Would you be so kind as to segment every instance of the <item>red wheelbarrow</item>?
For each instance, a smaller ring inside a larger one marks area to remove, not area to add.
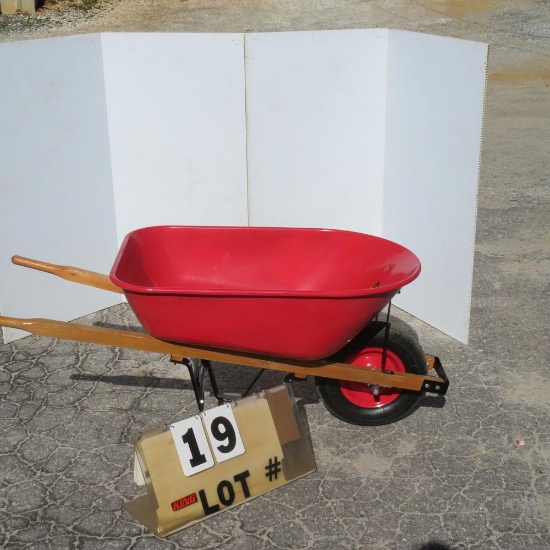
[[[450,383],[438,358],[424,353],[415,339],[390,329],[389,310],[393,296],[420,274],[420,262],[412,252],[394,242],[361,233],[328,229],[164,226],[139,229],[126,236],[109,276],[90,271],[13,256],[13,263],[56,274],[64,279],[123,294],[147,333],[141,333],[41,319],[0,318],[0,324],[45,336],[169,354],[173,362],[187,364],[200,411],[203,406],[207,373],[216,398],[226,398],[219,392],[210,362],[215,361],[260,368],[289,372],[288,380],[304,379],[313,374],[319,395],[329,411],[343,421],[361,425],[381,425],[400,420],[412,412],[425,392],[445,394]],[[378,321],[378,315],[388,306],[386,321]]]

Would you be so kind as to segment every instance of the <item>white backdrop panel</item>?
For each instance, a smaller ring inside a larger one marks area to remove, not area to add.
[[[387,30],[365,30],[247,34],[246,39],[246,59],[248,138],[249,206],[250,225],[334,227],[379,234],[382,223],[382,212]]]
[[[422,261],[423,269],[421,276],[394,301],[398,306],[462,342],[467,343],[472,281],[477,191],[486,72],[487,46],[479,43],[399,31],[389,31],[388,80],[383,222],[382,236],[399,242],[412,249]]]
[[[102,38],[114,190],[119,244],[128,231],[140,227],[166,224],[193,225],[247,225],[246,154],[243,45],[243,34],[103,34]]]
[[[485,45],[427,35],[375,29],[355,31],[327,31],[241,35],[107,34],[0,45],[0,104],[9,107],[0,112],[0,232],[0,306],[4,315],[70,319],[118,302],[119,297],[9,265],[9,257],[16,253],[107,272],[124,235],[133,228],[156,224],[272,225],[337,227],[381,235],[409,246],[423,261],[423,274],[396,302],[407,311],[460,340],[467,340],[481,127],[487,50]],[[18,333],[5,328],[7,341]]]
[[[119,295],[71,284],[56,277],[12,265],[9,258],[16,254],[105,272],[109,270],[117,249],[114,206],[112,190],[100,36],[61,38],[2,45],[0,49],[1,84],[0,89],[0,150],[2,154],[0,169],[0,304],[2,315],[20,317],[50,317],[65,321],[119,303]],[[7,343],[28,333],[4,328],[4,338]]]

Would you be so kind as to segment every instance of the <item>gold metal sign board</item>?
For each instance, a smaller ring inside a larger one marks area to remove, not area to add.
[[[312,448],[301,421],[291,389],[288,383],[257,394],[204,412],[198,415],[143,434],[136,440],[136,481],[146,486],[148,493],[124,504],[125,509],[158,536],[163,537],[313,472],[316,468]]]

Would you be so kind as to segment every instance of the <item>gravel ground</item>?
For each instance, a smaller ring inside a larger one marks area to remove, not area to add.
[[[47,2],[38,8],[36,13],[31,15],[20,14],[0,17],[0,41],[9,41],[42,38],[50,36],[73,34],[77,32],[92,21],[105,16],[107,11],[112,11],[113,6],[107,2],[92,0],[77,2],[73,0],[59,0],[55,2]]]

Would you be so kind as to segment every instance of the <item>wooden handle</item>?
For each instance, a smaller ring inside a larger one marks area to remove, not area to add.
[[[122,289],[112,283],[109,277],[106,275],[83,269],[70,266],[63,266],[19,256],[12,256],[12,263],[25,267],[53,274],[67,280],[81,284],[117,293],[123,293]]]
[[[0,326],[2,326],[16,329],[25,330],[31,332],[30,328],[26,328],[28,324],[28,320],[24,319],[0,316]]]
[[[168,342],[157,339],[146,333],[134,332],[127,330],[113,329],[37,318],[31,319],[22,319],[0,316],[0,325],[23,330],[42,336],[160,353],[171,355],[174,361],[181,362],[185,356],[233,364],[293,373],[304,376],[311,375],[396,388],[420,391],[425,381],[425,377],[421,375],[396,372],[391,375],[378,370],[322,360],[318,361],[303,361],[280,358],[272,358],[246,353],[242,353]],[[443,379],[431,376],[426,378],[435,383],[446,383]]]
[[[169,354],[175,354],[181,352],[182,346],[159,340],[146,333],[136,332],[128,330],[114,329],[53,320],[40,318],[32,318],[26,319],[0,316],[0,325],[29,332],[35,335],[96,344]]]

